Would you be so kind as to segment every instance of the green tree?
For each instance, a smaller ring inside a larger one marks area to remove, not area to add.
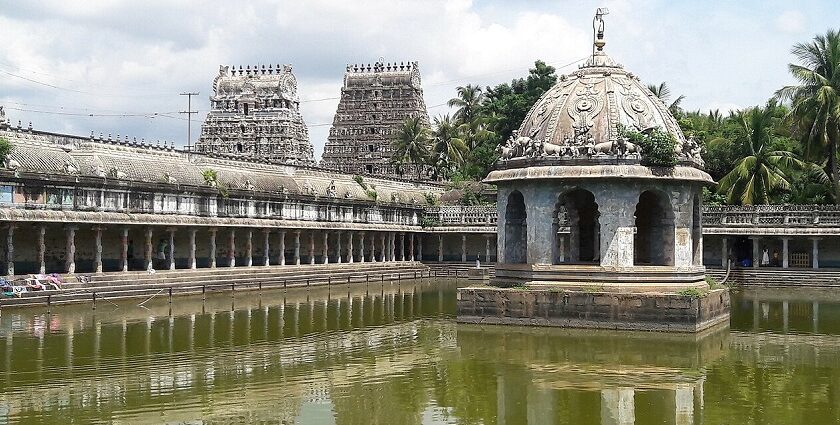
[[[481,108],[481,115],[488,119],[489,128],[497,134],[499,140],[507,140],[514,130],[518,129],[529,111],[541,96],[551,88],[557,81],[556,69],[537,59],[526,78],[515,79],[508,83],[500,84],[494,87],[487,87],[485,101]]]
[[[680,106],[681,102],[685,99],[685,95],[680,95],[672,102],[670,102],[671,96],[671,91],[666,82],[661,82],[658,86],[654,84],[649,84],[647,87],[650,91],[666,105],[667,105],[669,110],[673,115],[678,116],[682,114],[682,110]]]
[[[460,136],[457,124],[453,120],[448,114],[434,118],[432,133],[432,149],[429,164],[433,170],[433,179],[445,178],[448,179],[455,170],[464,164],[468,149],[466,145]]]
[[[12,149],[12,147],[10,143],[5,139],[4,138],[0,138],[0,164],[5,162]]]
[[[399,173],[403,172],[405,164],[412,163],[417,165],[417,179],[421,179],[422,165],[428,163],[430,141],[429,130],[419,117],[412,117],[405,120],[398,129],[397,136],[392,145],[394,152],[391,160],[397,167]]]
[[[775,104],[770,103],[765,107],[757,107],[738,112],[735,117],[738,124],[749,153],[737,162],[732,170],[720,180],[718,192],[726,195],[727,204],[769,204],[774,192],[791,190],[792,173],[796,170],[803,170],[809,167],[793,153],[786,150],[775,150],[773,132],[777,119],[775,115],[778,109]]]
[[[831,175],[835,202],[840,203],[840,171],[838,167],[837,152],[840,139],[840,32],[830,29],[825,35],[818,35],[809,43],[798,43],[791,49],[799,64],[790,63],[787,67],[799,84],[784,87],[775,93],[778,98],[791,101],[790,115],[795,122],[806,131],[803,137],[805,144],[805,159],[822,163],[824,158]]]
[[[447,102],[448,106],[456,108],[454,115],[455,120],[460,124],[472,122],[476,117],[484,99],[484,95],[480,86],[467,84],[469,85],[457,87],[457,97],[451,99]]]

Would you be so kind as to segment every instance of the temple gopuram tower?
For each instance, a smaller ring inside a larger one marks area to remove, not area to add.
[[[363,174],[392,177],[410,177],[418,175],[417,165],[411,164],[404,166],[401,175],[392,163],[392,144],[402,123],[408,118],[418,117],[428,127],[429,119],[423,97],[420,75],[417,62],[401,63],[386,63],[378,62],[372,65],[347,65],[340,100],[325,148],[321,165],[326,168],[353,174]],[[425,170],[421,170],[420,175],[426,175]]]
[[[602,16],[607,11],[599,9],[593,26],[596,30],[592,56],[575,72],[564,76],[536,102],[515,134],[499,149],[500,159],[485,181],[498,187],[498,258],[491,286],[459,289],[458,320],[466,322],[496,323],[595,328],[696,332],[729,321],[729,291],[707,280],[702,260],[702,188],[714,182],[704,170],[698,142],[686,138],[666,105],[632,74],[602,51],[605,45]]]
[[[228,66],[220,66],[220,70],[213,82],[213,94],[210,98],[211,109],[202,125],[201,135],[194,148],[196,152],[222,154],[281,163],[314,165],[313,149],[308,137],[308,132],[299,110],[299,101],[297,93],[297,82],[289,65],[279,66],[263,65],[236,69]]]

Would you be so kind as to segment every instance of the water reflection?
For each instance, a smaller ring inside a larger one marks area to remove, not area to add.
[[[454,324],[456,282],[421,281],[246,294],[179,299],[171,306],[164,300],[154,300],[141,309],[134,300],[94,311],[85,306],[58,307],[51,315],[42,309],[4,311],[0,320],[0,422],[81,423],[175,423],[418,424],[695,424],[706,423],[795,424],[840,423],[840,330],[835,319],[840,309],[833,292],[744,291],[733,296],[732,326],[697,335],[570,330]]]

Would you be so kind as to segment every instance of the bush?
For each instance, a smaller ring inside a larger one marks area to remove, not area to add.
[[[638,145],[641,149],[642,164],[649,166],[674,167],[677,163],[677,155],[676,151],[677,143],[674,136],[657,128],[644,133],[639,132],[622,128],[621,131],[628,142]]]
[[[695,299],[700,298],[705,295],[702,291],[696,288],[685,288],[687,289],[680,290],[677,294],[684,297],[694,298]]]
[[[1,163],[5,162],[12,148],[11,144],[5,139],[4,138],[0,138],[0,163]]]

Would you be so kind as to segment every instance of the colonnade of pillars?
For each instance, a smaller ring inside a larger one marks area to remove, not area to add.
[[[208,267],[214,268],[218,267],[216,254],[218,244],[225,246],[224,267],[254,266],[255,248],[254,238],[262,237],[261,250],[262,266],[276,265],[287,265],[287,243],[291,248],[291,264],[301,265],[305,258],[307,264],[316,264],[316,232],[322,236],[321,263],[419,261],[422,256],[421,238],[410,232],[379,232],[287,229],[211,228],[168,227],[164,228],[137,226],[133,227],[118,227],[120,245],[118,270],[129,271],[133,248],[131,235],[142,234],[143,245],[142,256],[144,270],[163,269],[176,270],[176,254],[184,255],[176,250],[176,239],[185,234],[188,239],[186,268],[194,269],[198,268],[196,235],[200,232],[206,233],[208,248]],[[65,246],[63,254],[64,270],[47,270],[45,235],[48,229],[46,225],[35,225],[37,255],[35,259],[39,273],[56,272],[75,273],[77,269],[77,238],[80,225],[63,226]],[[115,229],[103,226],[92,226],[93,236],[93,273],[103,273],[103,233]],[[15,252],[16,230],[25,225],[11,224],[6,226],[6,275],[15,275]],[[275,262],[271,258],[272,239],[279,240]],[[155,247],[156,237],[164,244]],[[239,257],[243,264],[237,264],[237,252]]]
[[[749,237],[752,243],[752,267],[757,268],[762,266],[764,253],[762,249],[762,239],[766,240],[770,237],[754,236]],[[790,243],[791,237],[781,237],[782,247],[781,257],[778,266],[785,268],[789,268],[791,263],[790,258]],[[810,263],[811,268],[815,269],[819,269],[819,257],[820,253],[819,248],[820,237],[808,237],[811,242]],[[723,237],[721,245],[721,266],[726,269],[730,254],[732,247],[730,237]]]

